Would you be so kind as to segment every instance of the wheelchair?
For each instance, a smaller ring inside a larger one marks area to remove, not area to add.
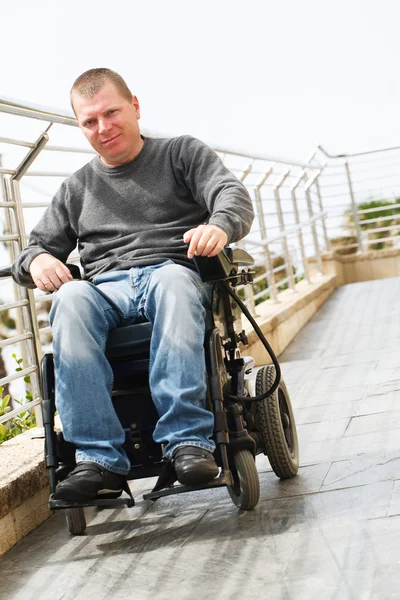
[[[280,372],[279,364],[270,346],[235,289],[237,285],[252,284],[254,271],[250,270],[255,261],[244,249],[228,247],[213,258],[195,257],[195,264],[201,278],[213,283],[212,306],[206,317],[205,351],[207,376],[207,405],[214,415],[215,460],[220,469],[219,475],[213,480],[198,486],[182,485],[178,483],[172,463],[164,457],[162,444],[155,443],[152,436],[158,417],[149,386],[149,351],[152,326],[148,321],[111,330],[107,341],[106,354],[114,374],[112,401],[125,432],[124,447],[132,466],[126,480],[158,477],[155,487],[143,496],[144,500],[156,501],[160,497],[218,487],[226,487],[233,502],[239,509],[249,511],[258,504],[260,493],[260,484],[255,461],[257,454],[265,453],[275,474],[283,479],[295,476],[299,467],[299,448],[294,416],[289,394]],[[88,502],[76,503],[53,498],[57,483],[63,480],[75,466],[75,446],[64,440],[62,432],[55,430],[55,387],[53,355],[46,352],[41,363],[41,379],[45,436],[45,461],[49,476],[50,488],[49,509],[54,510],[65,510],[68,530],[72,535],[83,535],[86,528],[84,508],[90,506],[109,508],[134,505],[134,500],[127,484],[124,490],[126,494],[116,499],[98,499]],[[255,381],[252,372],[256,362],[250,357],[241,357],[240,347],[249,343],[246,334],[241,327],[240,310],[245,314],[272,359],[272,363],[257,370]],[[73,265],[68,265],[74,277],[80,277],[79,268]]]

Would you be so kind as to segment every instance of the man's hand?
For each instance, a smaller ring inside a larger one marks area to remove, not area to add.
[[[33,259],[29,268],[31,276],[36,286],[41,290],[45,292],[49,292],[57,290],[64,284],[72,280],[73,278],[68,268],[60,261],[51,255],[46,253],[42,253]]]
[[[201,225],[186,232],[183,238],[184,242],[189,244],[187,255],[190,260],[194,256],[204,256],[210,258],[217,255],[226,245],[228,241],[228,237],[226,233],[217,226],[208,224],[209,225]]]

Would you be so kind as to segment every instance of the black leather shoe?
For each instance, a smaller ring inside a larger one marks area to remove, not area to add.
[[[79,462],[67,477],[57,485],[54,496],[56,499],[65,500],[73,502],[88,502],[95,499],[111,499],[118,498],[122,493],[126,478],[125,476],[110,471],[93,462],[87,461]]]
[[[187,485],[196,485],[208,482],[216,477],[219,472],[218,466],[216,464],[212,453],[199,447],[186,445],[188,446],[179,446],[173,453],[172,460],[178,481],[182,484]]]

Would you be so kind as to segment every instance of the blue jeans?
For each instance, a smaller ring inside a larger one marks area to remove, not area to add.
[[[210,304],[211,286],[202,282],[199,276],[188,268],[167,261],[159,265],[105,273],[95,277],[94,282],[74,281],[64,284],[55,295],[50,315],[52,329],[56,379],[56,403],[63,426],[64,438],[77,446],[76,461],[92,461],[116,473],[127,474],[130,468],[130,463],[122,447],[125,435],[111,401],[113,378],[112,370],[104,354],[108,332],[116,327],[131,324],[144,317],[153,324],[150,354],[150,386],[159,417],[154,433],[154,441],[165,444],[165,455],[170,458],[177,445],[194,445],[212,451],[216,448],[213,439],[214,415],[206,409],[206,376],[204,351],[205,313]]]

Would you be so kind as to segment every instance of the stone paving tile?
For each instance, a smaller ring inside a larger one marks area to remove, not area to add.
[[[400,385],[400,374],[398,368],[388,369],[376,370],[369,373],[366,382],[368,385],[385,383],[390,382]]]
[[[327,358],[320,358],[320,368],[327,368],[360,364],[371,363],[377,363],[378,368],[395,368],[400,361],[400,352],[396,353],[394,357],[392,351],[381,352],[378,354],[373,350],[361,350],[363,351],[356,352],[352,351],[344,354],[332,356]]]
[[[372,414],[383,413],[395,410],[400,410],[400,390],[383,393],[368,395],[360,401],[354,415],[357,416]]]
[[[397,429],[400,429],[400,410],[395,411],[389,411],[376,414],[355,416],[351,418],[349,425],[345,433],[346,436],[351,436],[380,431],[385,431]],[[400,431],[399,433],[399,440],[400,438]],[[399,410],[400,408],[400,402],[399,404]]]
[[[343,436],[350,422],[350,418],[344,418],[346,419],[324,420],[317,423],[297,425],[298,436],[300,447],[301,447],[306,443],[322,441],[334,438],[339,438]]]
[[[389,508],[388,511],[388,516],[400,516],[400,478],[394,482]],[[397,476],[399,476],[399,472],[398,470]]]
[[[359,406],[363,400],[359,399],[359,400],[329,404],[318,405],[307,407],[294,406],[295,418],[298,430],[302,424],[318,423],[320,421],[332,421],[338,419],[348,418],[356,414]]]
[[[331,462],[336,460],[351,459],[359,455],[384,456],[389,453],[394,452],[399,449],[399,434],[398,430],[386,432],[378,432],[325,440],[326,441],[304,443],[301,452],[301,462],[303,465],[310,464],[314,464],[318,462]]]
[[[314,371],[313,377],[308,380],[301,389],[302,392],[306,391],[313,392],[325,390],[339,390],[343,389],[348,390],[352,388],[374,384],[379,382],[373,380],[369,382],[368,379],[371,378],[371,373],[375,373],[375,368],[377,363],[364,363],[366,364],[352,365],[344,367],[333,367]],[[394,369],[389,371],[396,371]],[[398,370],[397,375],[398,378]]]
[[[271,469],[267,472],[259,472],[260,484],[260,500],[267,500],[296,496],[314,493],[320,491],[322,485],[330,469],[330,463],[324,463],[300,468],[297,476],[293,478],[284,480],[278,479]]]
[[[374,600],[398,600],[400,587],[400,568],[398,563],[396,564],[392,564],[376,567],[374,573],[371,598]]]
[[[381,481],[400,479],[400,450],[384,456],[372,456],[358,457],[347,460],[333,462],[324,480],[320,490],[323,491],[370,484]],[[393,487],[391,499],[391,503],[396,503],[394,489]]]
[[[290,394],[295,410],[298,408],[306,408],[316,406],[330,405],[337,403],[355,402],[363,399],[366,393],[366,386],[357,386],[345,389],[346,388],[341,389],[333,388],[327,384],[325,389],[317,390],[311,386],[303,386],[292,391],[292,386],[289,387]]]

